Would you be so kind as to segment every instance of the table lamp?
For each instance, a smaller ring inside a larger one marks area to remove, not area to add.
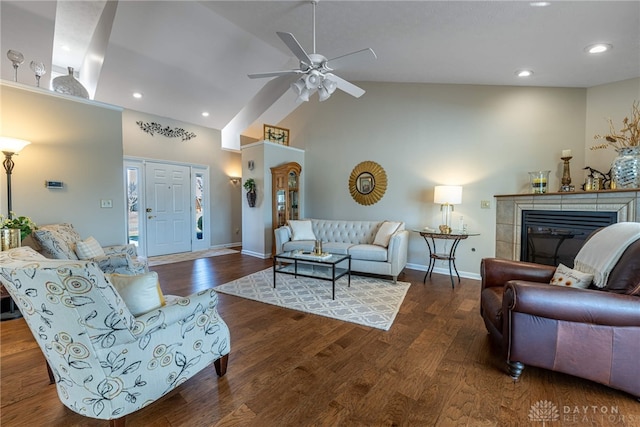
[[[441,204],[442,220],[443,224],[439,226],[440,231],[445,234],[451,233],[451,213],[453,210],[453,205],[457,204],[461,204],[462,194],[462,186],[448,186],[435,186],[434,195],[434,203]]]

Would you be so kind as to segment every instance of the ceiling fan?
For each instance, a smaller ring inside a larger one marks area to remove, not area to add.
[[[291,33],[277,32],[278,35],[300,62],[300,69],[278,71],[252,74],[247,75],[251,79],[297,75],[301,77],[289,85],[298,96],[297,101],[301,102],[308,101],[310,95],[317,91],[321,102],[326,100],[337,88],[357,98],[363,95],[365,91],[359,87],[335,75],[332,71],[359,60],[372,57],[377,58],[371,47],[346,54],[329,60],[323,55],[316,53],[316,21],[315,16],[317,0],[312,0],[313,12],[313,53],[308,54],[301,46]]]

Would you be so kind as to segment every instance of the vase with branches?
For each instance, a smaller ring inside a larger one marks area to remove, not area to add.
[[[626,116],[622,121],[622,126],[618,131],[610,117],[608,120],[610,130],[608,134],[594,136],[595,140],[602,139],[606,141],[606,143],[590,147],[592,150],[605,149],[611,146],[617,151],[618,155],[613,161],[611,170],[612,188],[632,189],[636,188],[640,188],[640,102],[634,101],[630,118]]]

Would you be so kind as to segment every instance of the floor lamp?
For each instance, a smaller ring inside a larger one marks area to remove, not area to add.
[[[11,175],[15,164],[12,158],[15,155],[31,142],[14,138],[0,137],[0,151],[2,151],[5,156],[3,163],[6,172],[7,184],[7,202],[8,218],[12,219],[12,207],[11,184]],[[20,311],[15,309],[15,302],[10,297],[10,310],[7,312],[0,315],[1,320],[7,320],[22,317]]]

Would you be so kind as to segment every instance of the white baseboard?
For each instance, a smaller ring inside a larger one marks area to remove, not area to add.
[[[468,278],[470,279],[481,280],[481,276],[477,273],[462,271],[458,270],[460,277]],[[413,270],[424,271],[424,272],[428,271],[428,265],[409,263],[405,267]],[[433,272],[438,274],[449,275],[449,271],[448,267],[434,267]],[[454,275],[455,275],[455,271],[452,271]]]
[[[259,253],[243,249],[241,252],[241,254],[255,257],[263,259],[267,259],[271,258],[271,255],[269,254]]]
[[[215,245],[210,246],[210,249],[214,249],[231,248],[238,247],[242,245],[242,243],[240,242],[233,242],[231,243],[230,243]]]

